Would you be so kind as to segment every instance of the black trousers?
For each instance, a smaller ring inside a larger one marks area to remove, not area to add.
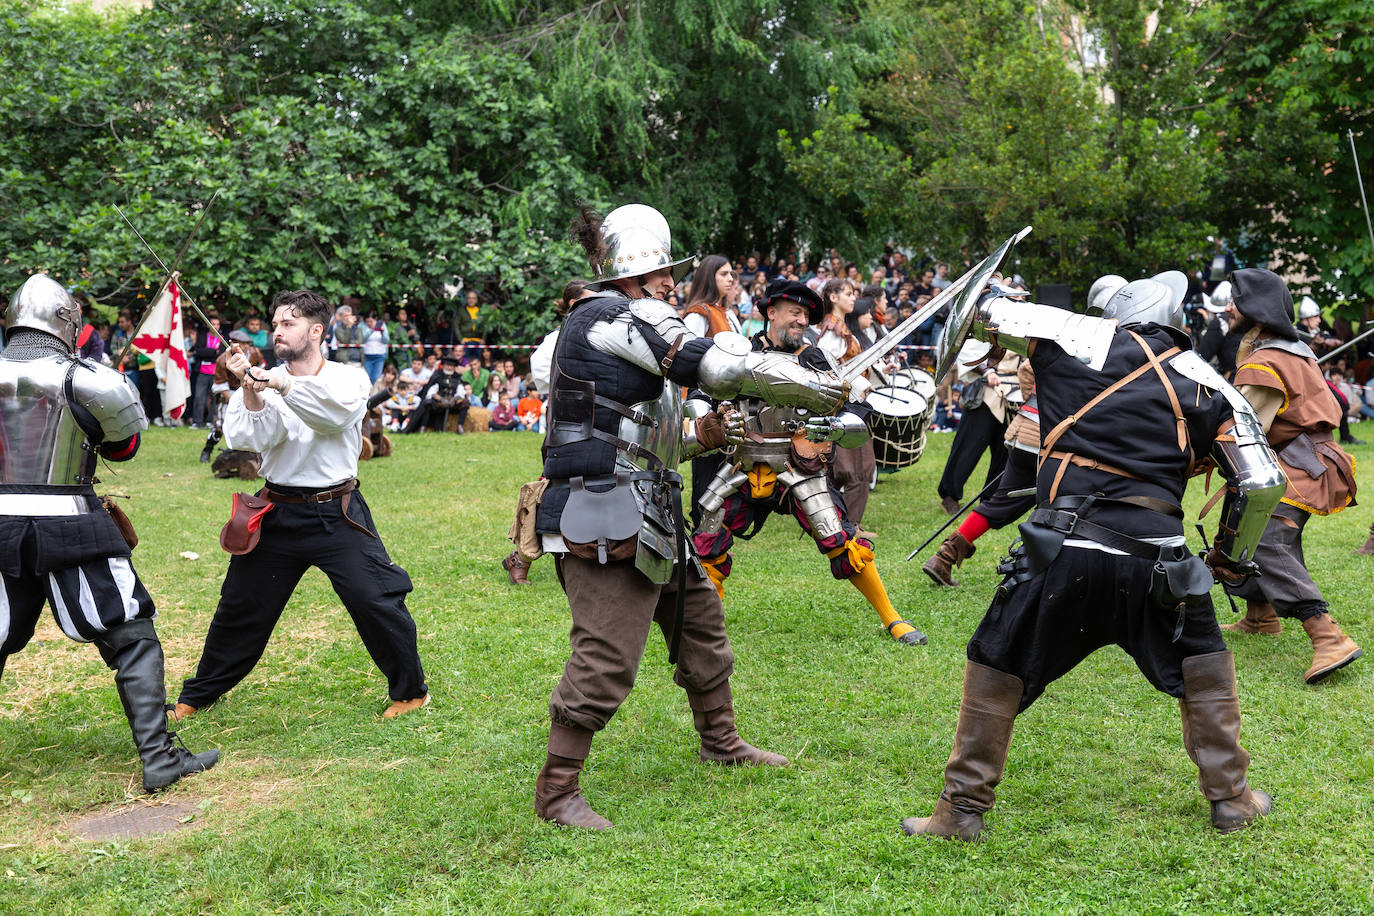
[[[425,696],[427,689],[418,653],[416,628],[404,601],[413,584],[405,570],[392,562],[376,531],[370,512],[359,491],[350,494],[349,517],[367,529],[367,534],[344,523],[341,498],[320,504],[278,504],[263,518],[261,541],[251,553],[232,557],[195,677],[186,680],[178,701],[197,708],[209,705],[241,681],[255,667],[284,608],[301,577],[312,566],[324,571],[353,621],[369,654],[387,679],[390,697],[397,701]],[[291,492],[293,488],[272,486],[274,490]]]
[[[153,368],[137,370],[137,386],[140,400],[147,418],[150,423],[154,420],[161,417],[163,413],[161,398],[158,387],[157,373]]]
[[[980,501],[975,510],[987,520],[992,529],[1002,529],[1028,512],[1036,503],[1036,493],[1038,456],[1034,453],[1016,448],[1008,448],[1002,477],[994,493]],[[1032,491],[1022,496],[1010,496],[1012,492],[1027,490]]]
[[[1185,695],[1181,665],[1184,658],[1226,650],[1210,599],[1186,609],[1181,635],[1174,640],[1179,615],[1155,604],[1148,595],[1154,561],[1075,547],[1065,547],[1046,570],[1006,593],[1001,588],[967,646],[968,660],[1019,677],[1025,685],[1019,710],[1026,710],[1052,682],[1067,673],[1098,648],[1115,643],[1131,655],[1141,672],[1159,690],[1179,699]]]
[[[997,474],[1001,472],[1006,461],[1006,450],[1004,446],[1005,425],[985,405],[964,413],[955,434],[948,459],[937,489],[940,497],[962,501],[966,483],[984,452],[992,448],[985,485]]]
[[[1311,514],[1288,503],[1280,503],[1273,511],[1255,551],[1254,558],[1260,569],[1261,575],[1250,578],[1241,587],[1225,589],[1233,595],[1254,602],[1270,602],[1278,616],[1303,621],[1329,612],[1328,606],[1307,568],[1303,549],[1302,534]]]

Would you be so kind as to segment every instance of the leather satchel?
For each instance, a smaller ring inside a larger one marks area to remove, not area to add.
[[[103,506],[118,529],[131,550],[138,545],[139,540],[132,522],[124,511],[114,503],[113,498],[105,495],[101,500]]]
[[[272,502],[262,497],[239,492],[234,494],[230,518],[220,532],[220,544],[229,554],[242,555],[251,552],[257,545],[261,535],[261,524],[264,517],[274,506]]]

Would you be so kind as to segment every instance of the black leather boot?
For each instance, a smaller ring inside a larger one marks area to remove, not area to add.
[[[208,463],[211,461],[214,449],[222,437],[222,432],[218,429],[212,429],[207,438],[199,459],[201,463]]]
[[[173,743],[174,733],[168,732],[163,651],[151,621],[135,620],[113,629],[97,640],[97,645],[108,666],[115,670],[115,683],[143,765],[143,783],[146,791],[151,792],[170,786],[184,776],[209,769],[218,761],[219,753],[216,749],[194,755],[184,747]]]

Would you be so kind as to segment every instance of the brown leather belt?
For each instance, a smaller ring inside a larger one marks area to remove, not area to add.
[[[264,487],[260,494],[276,503],[290,504],[309,503],[325,503],[347,495],[357,489],[358,480],[354,478],[333,489],[306,494],[296,494],[284,493],[273,490],[269,487]]]
[[[348,514],[350,494],[358,488],[358,480],[354,478],[335,488],[308,494],[290,494],[277,492],[266,486],[257,494],[275,503],[290,504],[322,504],[341,498],[341,512],[344,522],[349,526],[371,537],[379,537],[374,532],[350,518]]]

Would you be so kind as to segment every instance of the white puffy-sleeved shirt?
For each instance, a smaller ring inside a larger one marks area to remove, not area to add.
[[[371,384],[361,366],[325,361],[320,371],[312,376],[290,375],[290,385],[285,396],[272,389],[260,393],[265,403],[260,411],[247,410],[242,389],[235,392],[225,413],[224,433],[237,447],[262,453],[262,472],[266,481],[285,486],[329,488],[355,477],[361,448],[361,425]]]

